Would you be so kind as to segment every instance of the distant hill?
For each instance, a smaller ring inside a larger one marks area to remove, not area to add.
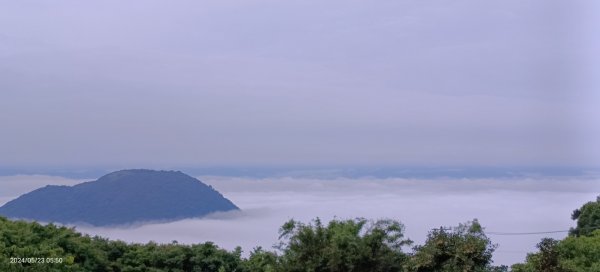
[[[144,221],[174,220],[204,216],[210,213],[235,210],[239,208],[211,187],[190,176],[178,171],[165,171],[143,170],[120,170],[106,175],[95,181],[87,182],[72,186],[46,186],[23,195],[7,203],[0,208],[0,215],[12,218],[30,219],[46,222],[73,223],[86,223],[97,226],[118,225]]]

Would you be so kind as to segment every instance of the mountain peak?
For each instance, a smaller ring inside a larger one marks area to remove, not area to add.
[[[144,169],[129,169],[112,172],[101,177],[97,180],[83,183],[72,186],[48,186],[35,190],[7,203],[0,208],[0,214],[14,218],[31,219],[41,221],[65,223],[85,223],[98,226],[127,224],[143,221],[172,221],[186,218],[201,217],[210,213],[235,210],[239,208],[211,187],[194,178],[179,171],[160,171]]]

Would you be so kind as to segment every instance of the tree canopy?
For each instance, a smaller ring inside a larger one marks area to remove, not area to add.
[[[314,271],[343,272],[382,271],[388,272],[401,271],[494,271],[490,264],[494,247],[484,233],[482,228],[476,220],[454,228],[433,230],[424,245],[411,248],[412,241],[404,237],[404,227],[400,222],[388,219],[373,221],[361,218],[345,220],[334,219],[325,224],[319,218],[307,223],[290,220],[280,228],[280,243],[273,252],[258,247],[251,251],[247,257],[243,257],[241,247],[230,251],[222,249],[210,242],[190,245],[185,245],[174,242],[166,244],[151,242],[144,244],[128,243],[80,234],[73,229],[52,224],[43,225],[34,222],[16,221],[0,218],[0,271],[116,271],[120,272],[147,271],[186,271],[221,272],[226,271],[253,272]],[[13,260],[25,257],[35,257],[36,261],[28,260]],[[49,263],[56,259],[60,259],[61,263]]]
[[[0,217],[0,271],[83,271],[146,272],[170,271],[235,272],[364,272],[493,272],[508,271],[507,266],[496,267],[492,265],[492,256],[496,247],[486,235],[484,229],[477,220],[451,227],[441,227],[430,231],[424,244],[412,246],[412,241],[405,237],[404,226],[398,221],[387,219],[374,221],[361,218],[344,220],[336,219],[324,223],[318,218],[306,223],[290,220],[280,228],[280,242],[273,251],[257,247],[246,255],[242,254],[242,249],[225,250],[210,242],[188,245],[175,242],[164,244],[152,242],[143,244],[109,240],[105,238],[80,234],[73,229],[52,224],[43,225],[35,222],[13,221]],[[528,254],[525,262],[511,267],[514,272],[600,272],[600,229],[593,229],[598,214],[599,200],[585,204],[573,213],[573,219],[577,220],[577,227],[563,240],[544,238],[538,245],[538,252]],[[31,256],[35,259],[20,259]]]
[[[466,272],[475,271],[491,271],[492,254],[496,247],[485,234],[482,227],[477,220],[465,224],[461,224],[457,227],[452,229],[446,229],[442,227],[435,229],[430,232],[424,245],[415,247],[415,253],[412,258],[411,267],[412,271],[422,272],[429,271],[462,271]]]
[[[521,264],[516,264],[512,266],[512,271],[519,272],[535,272],[539,271],[544,272],[595,272],[600,271],[600,195],[595,202],[589,202],[574,211],[572,215],[572,219],[577,221],[575,228],[571,229],[569,236],[560,241],[549,238],[544,238],[537,246],[538,252],[528,254],[525,262]]]
[[[581,235],[590,235],[595,230],[600,228],[600,197],[599,195],[595,201],[591,201],[585,204],[580,208],[573,211],[572,215],[572,219],[577,221],[577,224],[575,228],[571,229],[570,234],[578,236]]]
[[[305,224],[292,220],[284,224],[280,231],[280,238],[285,239],[279,247],[282,252],[280,267],[283,271],[345,271],[349,272],[356,271],[401,271],[402,265],[406,262],[408,255],[402,252],[402,247],[411,244],[410,240],[404,238],[404,226],[397,221],[389,220],[369,221],[365,219],[345,220],[332,220],[327,225],[323,225],[321,220],[317,219],[309,224]]]

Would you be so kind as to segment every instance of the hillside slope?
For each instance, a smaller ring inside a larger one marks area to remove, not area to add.
[[[143,221],[172,220],[205,216],[210,213],[234,210],[239,208],[211,187],[188,175],[175,171],[133,170],[123,170],[108,174],[95,181],[87,182],[72,186],[48,186],[35,190],[7,203],[0,208],[0,215],[12,218],[31,219],[46,222],[73,223],[86,223],[98,226],[126,224]]]

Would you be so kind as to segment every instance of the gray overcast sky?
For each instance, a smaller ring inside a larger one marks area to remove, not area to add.
[[[600,79],[600,61],[598,55],[600,20],[596,19],[600,6],[597,1],[389,1],[317,0],[287,1],[252,0],[228,1],[23,1],[0,1],[0,166],[176,165],[378,165],[545,165],[596,166],[600,164]]]

